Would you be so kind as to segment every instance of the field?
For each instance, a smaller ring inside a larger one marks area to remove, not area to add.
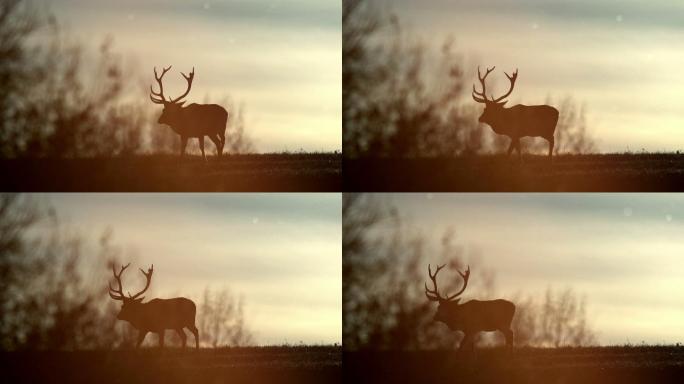
[[[265,347],[188,350],[168,349],[161,351],[157,349],[104,351],[48,352],[0,352],[0,366],[2,370],[2,382],[7,383],[162,383],[166,384],[185,383],[209,383],[213,384],[236,383],[341,383],[341,346],[298,346],[294,347]]]
[[[2,191],[40,192],[46,191],[102,192],[107,191],[154,192],[177,191],[201,192],[228,191],[264,192],[273,191],[285,192],[296,191],[341,191],[341,153],[303,153],[299,154],[268,154],[226,155],[220,159],[211,155],[206,163],[198,156],[188,156],[182,162],[178,156],[168,155],[156,155],[115,158],[69,159],[0,159],[0,172],[2,176]]]
[[[612,384],[684,382],[684,347],[608,347],[541,349],[517,349],[511,352],[500,349],[479,350],[472,354],[460,354],[454,351],[377,352],[344,352],[344,381],[351,383],[387,383],[391,382],[412,383],[490,383],[599,384]]]
[[[583,191],[606,192],[615,191],[626,192],[649,191],[684,191],[684,154],[644,154],[563,155],[555,157],[552,163],[545,156],[525,155],[521,163],[515,156],[494,155],[448,158],[395,159],[377,158],[347,159],[343,160],[345,191],[382,192],[447,192],[454,191],[537,192]]]

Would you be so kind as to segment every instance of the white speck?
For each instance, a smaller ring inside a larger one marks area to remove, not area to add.
[[[206,11],[207,10],[211,8],[211,4],[207,3],[204,3],[203,7]]]
[[[253,225],[254,224],[258,224],[259,223],[259,219],[258,217],[254,217],[252,220]]]
[[[135,20],[136,16],[135,14],[128,14],[127,17],[128,20],[131,21]]]
[[[623,215],[626,217],[631,217],[633,213],[633,212],[632,208],[628,207],[627,207],[623,209]]]
[[[617,22],[622,22],[623,20],[623,15],[619,14],[620,15],[617,15],[615,19],[616,19]]]
[[[427,193],[426,198],[428,200],[432,200],[434,196],[434,194],[432,193]]]
[[[535,22],[531,24],[531,28],[535,30],[539,29],[539,24]]]
[[[671,222],[673,217],[671,216],[673,215],[668,214],[664,216],[666,217],[665,218],[667,222]]]

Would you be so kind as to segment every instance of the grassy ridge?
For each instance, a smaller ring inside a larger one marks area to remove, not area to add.
[[[220,159],[211,155],[205,163],[200,156],[187,156],[182,162],[177,155],[154,155],[113,158],[45,159],[0,159],[0,169],[3,191],[39,192],[44,191],[86,191],[91,192],[120,191],[161,192],[184,191],[194,192],[233,191],[259,192],[276,191],[341,191],[341,153],[285,153],[271,154],[226,155]]]
[[[367,383],[378,382],[453,383],[547,383],[551,384],[638,383],[655,383],[684,382],[684,347],[595,347],[590,348],[565,348],[551,349],[529,348],[516,349],[511,353],[502,349],[491,349],[479,350],[474,353],[460,353],[453,351],[368,351],[344,353],[344,373],[346,382]]]
[[[0,352],[3,383],[163,383],[167,384],[182,383],[314,383],[322,382],[329,383],[341,382],[341,347],[329,346],[299,346],[295,347],[265,347],[188,350],[170,349],[149,349],[122,351],[26,352]]]
[[[545,192],[568,191],[622,191],[684,191],[684,155],[676,153],[655,154],[643,153],[617,154],[565,155],[555,156],[552,164],[546,156],[525,155],[520,163],[516,156],[493,155],[445,158],[395,159],[377,158],[345,159],[343,164],[345,189],[349,191],[393,191],[397,192],[426,191],[433,192],[446,191],[536,191]]]

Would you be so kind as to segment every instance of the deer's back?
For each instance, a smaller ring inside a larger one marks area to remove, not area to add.
[[[184,116],[184,125],[186,129],[190,131],[189,136],[194,137],[204,135],[210,135],[221,132],[225,132],[228,115],[227,111],[222,106],[215,104],[199,104],[193,103],[184,108],[183,114]]]
[[[467,311],[470,315],[469,317],[472,321],[470,328],[477,330],[492,331],[502,329],[508,329],[512,321],[515,311],[515,305],[509,301],[501,299],[495,300],[472,300],[462,304],[463,310]]]
[[[538,136],[548,138],[553,136],[554,134],[559,114],[558,110],[553,107],[546,105],[535,105],[531,106],[525,105],[515,105],[507,110],[509,124],[514,124],[514,129],[520,137],[531,136],[533,137]]]
[[[144,304],[144,311],[142,321],[143,327],[150,330],[173,329],[194,325],[195,321],[196,307],[193,301],[186,298],[179,297],[170,299],[154,299]]]

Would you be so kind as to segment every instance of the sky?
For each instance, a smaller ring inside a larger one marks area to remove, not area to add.
[[[409,232],[423,236],[426,240],[428,261],[434,264],[447,262],[439,259],[440,240],[448,229],[454,232],[456,244],[462,246],[467,256],[478,258],[478,265],[494,270],[497,291],[501,298],[510,298],[517,293],[542,293],[548,288],[559,290],[570,288],[587,300],[587,317],[601,344],[648,343],[684,343],[684,207],[684,196],[679,194],[397,194],[376,196],[397,208]],[[463,299],[478,299],[478,293],[466,291]]]
[[[503,73],[519,69],[518,81],[508,104],[543,104],[549,95],[557,99],[570,96],[587,107],[589,128],[601,152],[628,151],[680,151],[684,146],[684,112],[681,102],[684,93],[684,72],[678,70],[684,62],[684,3],[680,1],[659,0],[649,1],[625,0],[493,0],[479,1],[457,0],[377,0],[384,8],[397,14],[407,33],[429,46],[438,47],[449,37],[453,38],[454,49],[464,55],[465,76],[477,82],[476,69],[478,65],[497,68],[489,77],[495,95],[503,94],[509,85]]]
[[[41,195],[56,211],[65,228],[95,242],[108,228],[113,231],[112,243],[122,250],[122,259],[132,261],[131,267],[123,274],[124,291],[141,289],[143,279],[138,270],[154,263],[154,273],[147,299],[185,296],[199,302],[205,286],[215,290],[225,288],[244,299],[245,322],[259,344],[306,343],[341,343],[341,289],[342,283],[341,260],[341,196],[337,194],[238,194],[111,194],[107,193],[89,194],[70,193]]]
[[[173,65],[172,70],[164,77],[167,97],[180,95],[185,90],[185,81],[179,73],[195,69],[195,78],[188,102],[203,102],[207,96],[216,103],[227,97],[244,105],[246,112],[246,133],[255,143],[258,152],[341,150],[341,2],[334,0],[210,0],[202,1],[180,0],[33,0],[46,4],[71,37],[94,49],[107,37],[113,37],[115,52],[122,54],[137,76],[153,84],[152,69]],[[159,108],[150,102],[150,108]]]

